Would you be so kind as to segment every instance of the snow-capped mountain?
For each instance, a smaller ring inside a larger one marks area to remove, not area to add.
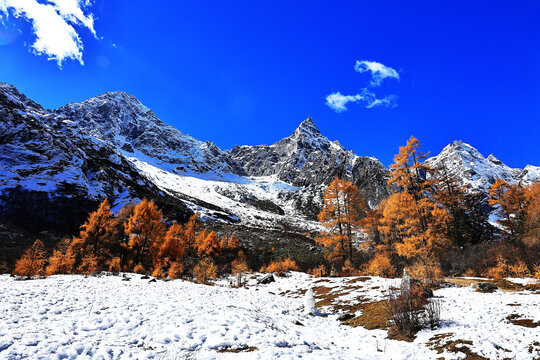
[[[282,226],[285,217],[296,216],[313,220],[320,209],[325,186],[336,176],[355,180],[362,185],[362,191],[373,207],[386,195],[386,168],[375,158],[360,157],[342,147],[337,141],[331,142],[319,132],[311,118],[304,121],[292,135],[270,146],[240,146],[228,151],[221,151],[214,143],[199,141],[162,122],[153,112],[134,97],[123,92],[109,92],[80,103],[71,103],[54,111],[55,115],[61,118],[73,128],[113,145],[138,168],[141,173],[170,194],[187,202],[190,207],[215,219],[238,220],[258,225]]]
[[[300,187],[315,187],[328,184],[336,177],[354,181],[358,186],[370,204],[374,206],[384,197],[388,195],[386,184],[388,171],[380,161],[372,157],[361,157],[346,149],[337,141],[331,141],[322,135],[312,119],[308,118],[302,122],[292,135],[281,140],[271,145],[245,146],[236,146],[228,152],[231,156],[244,170],[249,176],[273,176],[284,182]]]
[[[164,199],[168,198],[167,202],[175,205],[171,214],[176,214],[179,219],[185,218],[190,213],[183,203],[167,195],[145,177],[138,172],[135,166],[118,152],[115,147],[108,143],[82,133],[70,126],[66,126],[66,120],[57,117],[23,95],[12,85],[0,83],[0,214],[35,229],[50,228],[76,227],[94,208],[97,202],[106,197],[116,206],[120,206],[129,201],[146,197],[152,197],[166,206]]]
[[[135,157],[160,168],[180,175],[196,173],[200,174],[204,173],[219,175],[226,173],[232,173],[242,175],[242,170],[221,150],[212,142],[208,141],[204,142],[182,133],[177,129],[164,123],[149,109],[133,96],[119,91],[117,92],[108,92],[80,103],[71,103],[54,111],[54,113],[70,122],[75,127],[99,139],[109,142],[117,147],[128,156]]]
[[[524,185],[528,185],[533,181],[540,179],[540,168],[534,166],[528,165],[523,169],[517,169],[509,167],[503,163],[492,154],[486,158],[476,149],[470,145],[460,141],[455,141],[448,145],[437,156],[426,159],[426,164],[435,169],[445,167],[449,176],[457,180],[460,184],[465,186],[472,190],[486,192],[498,178],[512,184],[519,182]]]
[[[271,145],[239,146],[223,151],[213,143],[200,141],[161,121],[153,112],[134,97],[123,92],[109,92],[79,103],[71,103],[54,111],[46,110],[19,92],[14,86],[0,83],[0,215],[14,219],[22,214],[30,214],[42,223],[76,223],[75,218],[82,218],[101,199],[108,197],[117,207],[127,202],[145,197],[156,199],[170,217],[182,218],[197,210],[206,219],[266,229],[284,230],[300,233],[321,229],[315,218],[322,206],[322,196],[327,185],[336,177],[354,181],[372,208],[388,195],[387,182],[388,169],[373,157],[360,156],[322,135],[311,118],[304,120],[292,134]],[[486,191],[496,179],[529,183],[540,177],[540,168],[529,165],[524,170],[509,168],[492,155],[486,158],[470,145],[458,141],[449,145],[438,155],[426,161],[433,167],[445,166],[450,176],[474,189]],[[65,213],[66,208],[71,209],[67,219]]]

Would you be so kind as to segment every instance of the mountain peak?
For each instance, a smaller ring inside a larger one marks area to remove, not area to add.
[[[304,120],[300,123],[299,128],[317,128],[315,124],[315,123],[311,117],[308,117],[308,118]]]
[[[308,118],[301,122],[297,129],[293,132],[292,137],[296,139],[303,138],[317,138],[324,137],[319,130],[315,124],[315,123],[311,117]]]
[[[23,94],[13,85],[8,83],[0,82],[0,104],[4,103],[14,105],[21,108],[21,109],[28,108],[32,110],[43,110],[43,108],[32,100],[28,98]]]
[[[487,157],[487,161],[493,164],[497,165],[501,165],[503,164],[502,161],[501,161],[492,154],[491,154]]]

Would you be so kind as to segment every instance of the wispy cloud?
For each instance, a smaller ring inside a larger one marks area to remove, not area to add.
[[[21,17],[32,23],[34,33],[37,40],[31,45],[32,51],[39,55],[47,55],[50,60],[55,60],[60,68],[64,60],[68,59],[77,60],[81,65],[85,64],[82,57],[83,51],[83,44],[79,35],[73,26],[78,26],[86,28],[96,37],[93,14],[85,12],[91,4],[91,0],[49,0],[45,3],[41,3],[36,0],[0,0],[0,11],[8,16],[10,12],[16,17]]]
[[[326,105],[333,109],[334,111],[339,112],[347,111],[348,110],[346,105],[349,103],[358,103],[362,104],[367,108],[371,108],[380,106],[385,107],[393,107],[397,106],[397,95],[390,95],[385,97],[381,99],[376,98],[374,93],[370,92],[364,88],[362,94],[350,95],[343,95],[339,92],[333,93],[326,97]]]
[[[399,74],[392,68],[377,62],[362,60],[356,62],[354,69],[360,73],[368,72],[371,76],[370,86],[362,88],[360,93],[353,95],[344,95],[339,92],[334,92],[326,97],[326,105],[338,113],[340,112],[347,111],[347,104],[352,103],[362,104],[365,108],[384,107],[392,108],[397,106],[397,95],[391,95],[381,98],[377,98],[376,94],[369,87],[379,87],[384,79],[389,78],[399,80]]]
[[[391,78],[399,80],[399,75],[396,70],[390,67],[384,65],[380,63],[372,61],[362,60],[363,61],[357,60],[355,66],[355,71],[360,73],[364,73],[368,72],[372,75],[371,86],[380,86],[383,80],[387,78]]]

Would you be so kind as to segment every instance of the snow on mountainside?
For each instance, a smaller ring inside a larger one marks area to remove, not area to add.
[[[211,142],[202,142],[162,122],[153,112],[134,97],[123,92],[109,92],[79,103],[72,103],[50,112],[20,93],[14,86],[0,83],[0,182],[4,205],[23,189],[46,197],[85,198],[95,201],[106,196],[118,204],[144,197],[165,197],[171,210],[176,206],[184,216],[189,213],[185,205],[209,219],[273,229],[291,227],[301,232],[317,229],[316,217],[322,205],[322,196],[327,185],[337,176],[355,182],[372,208],[389,193],[387,186],[388,170],[374,157],[359,156],[343,147],[338,141],[331,141],[321,133],[311,118],[305,119],[292,134],[271,145],[237,146],[224,152]],[[438,155],[426,161],[433,167],[446,166],[450,174],[462,183],[485,192],[496,179],[529,183],[540,177],[540,168],[529,165],[523,170],[510,168],[491,155],[486,159],[473,147],[460,141],[449,145]],[[41,215],[52,222],[59,215],[51,212]],[[18,211],[24,212],[31,201],[27,199]],[[79,210],[86,211],[90,204]]]
[[[435,169],[441,167],[445,167],[449,175],[462,184],[473,190],[477,190],[485,192],[498,178],[512,184],[519,182],[526,185],[540,178],[540,172],[538,167],[528,165],[525,169],[514,169],[509,167],[503,163],[492,154],[486,158],[476,149],[470,145],[460,141],[456,141],[448,145],[436,156],[426,160],[426,164]]]
[[[352,180],[358,185],[371,206],[376,206],[380,200],[388,194],[386,186],[387,170],[380,161],[372,157],[359,157],[352,151],[347,150],[337,141],[331,141],[320,133],[313,120],[309,118],[302,122],[292,135],[281,140],[271,145],[245,146],[236,146],[228,152],[234,160],[243,167],[246,173],[251,176],[274,176],[283,181],[299,187],[327,185],[336,177]]]
[[[0,205],[0,214],[19,222],[29,222],[33,226],[40,222],[46,227],[76,226],[98,202],[107,196],[113,204],[119,206],[134,199],[151,196],[157,199],[165,196],[154,184],[138,173],[137,169],[109,144],[93,137],[82,134],[55,116],[21,94],[11,85],[0,83]],[[186,213],[185,217],[189,212],[181,202],[176,201],[177,211]]]
[[[371,205],[375,206],[386,193],[386,168],[375,158],[359,157],[343,148],[337,141],[331,142],[319,132],[311,118],[305,120],[293,134],[271,146],[240,147],[224,152],[211,142],[201,142],[164,123],[134,97],[122,92],[109,92],[80,103],[71,103],[54,111],[74,128],[114,145],[160,188],[186,201],[212,218],[218,217],[227,220],[239,217],[242,222],[252,221],[254,216],[269,225],[276,224],[276,215],[308,217],[313,220],[320,209],[324,187],[336,176],[352,179],[362,185],[362,190]],[[264,182],[269,178],[295,189],[279,192],[253,193],[253,188],[245,184],[251,184],[258,188],[268,188]],[[196,191],[186,183],[199,183],[201,188],[208,188],[207,192]],[[252,211],[245,212],[239,211],[247,205]],[[258,184],[258,177],[265,177],[263,183]],[[252,216],[237,216],[238,212]],[[161,176],[155,175],[158,168]],[[265,163],[260,163],[262,157]],[[270,152],[264,150],[270,148]]]
[[[110,142],[122,150],[124,154],[136,157],[160,168],[179,174],[202,173],[214,174],[218,176],[227,173],[241,174],[241,170],[211,141],[203,142],[181,132],[177,129],[164,123],[149,109],[133,96],[120,92],[108,92],[80,103],[71,103],[54,111],[56,115],[63,117],[74,126],[97,138]]]

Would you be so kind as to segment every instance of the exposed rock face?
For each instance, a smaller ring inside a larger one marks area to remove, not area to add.
[[[122,150],[125,155],[135,157],[166,170],[179,174],[200,173],[209,173],[220,175],[225,173],[242,174],[242,170],[222,151],[211,141],[203,142],[181,132],[177,129],[164,123],[149,109],[133,96],[122,92],[108,92],[80,103],[72,103],[55,110],[55,114],[66,119],[71,125],[80,129],[97,138],[110,142]]]
[[[114,146],[90,136],[79,133],[75,128],[66,125],[64,120],[55,116],[21,94],[11,85],[0,83],[0,205],[0,215],[8,217],[14,222],[36,230],[54,228],[63,229],[77,227],[87,216],[88,212],[94,210],[97,203],[107,196],[113,204],[120,205],[131,200],[146,197],[162,199],[167,197],[158,188],[139,173],[133,164],[116,151]],[[169,199],[176,204],[176,211],[183,219],[189,212],[181,202]]]
[[[319,185],[327,185],[336,177],[353,181],[358,185],[364,196],[373,207],[383,198],[389,194],[386,186],[387,170],[380,161],[372,157],[361,157],[346,149],[337,141],[331,141],[320,133],[312,119],[308,118],[294,131],[292,135],[271,145],[245,146],[236,146],[228,152],[233,160],[237,162],[249,176],[275,176],[283,181],[299,187],[315,187]],[[312,194],[320,195],[319,191]]]
[[[491,186],[498,178],[512,184],[520,182],[521,184],[526,185],[540,178],[540,168],[529,165],[523,169],[517,169],[511,168],[503,163],[492,154],[486,158],[476,149],[470,145],[459,141],[455,141],[448,145],[436,156],[426,160],[426,164],[433,168],[446,167],[449,176],[457,180],[460,184],[468,187],[469,189],[484,192],[488,191]]]
[[[44,228],[67,225],[77,226],[104,196],[117,205],[144,197],[156,199],[170,218],[183,219],[191,213],[186,206],[201,213],[202,218],[225,223],[300,234],[321,229],[315,217],[321,211],[323,195],[327,185],[336,177],[354,181],[372,208],[388,195],[387,183],[388,171],[376,158],[360,156],[322,135],[311,118],[303,121],[293,134],[271,145],[237,146],[224,152],[213,143],[200,141],[164,123],[134,97],[123,92],[109,92],[80,103],[72,103],[51,112],[21,94],[14,86],[0,82],[0,215],[35,223],[38,218]],[[471,146],[458,141],[449,145],[438,155],[426,161],[433,167],[445,166],[450,176],[473,189],[479,189],[485,193],[496,179],[527,184],[540,177],[540,168],[528,165],[524,170],[510,168],[491,155],[487,159]]]

